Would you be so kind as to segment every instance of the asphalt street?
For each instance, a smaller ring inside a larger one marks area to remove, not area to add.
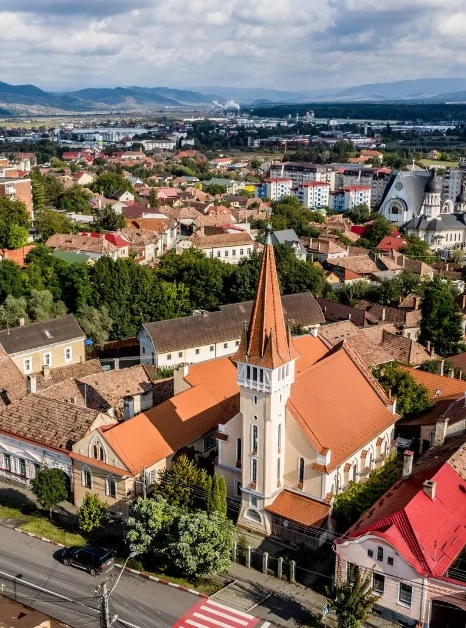
[[[88,573],[72,567],[65,567],[59,560],[61,550],[53,545],[27,536],[8,528],[0,527],[0,592],[42,611],[76,628],[99,628],[99,599],[96,590],[103,581],[107,579],[109,592],[120,571],[117,567],[111,572],[103,576],[92,577]],[[118,628],[126,626],[141,628],[171,628],[176,621],[198,602],[199,598],[181,590],[124,573],[110,599],[110,611],[112,618],[117,617],[112,625]]]

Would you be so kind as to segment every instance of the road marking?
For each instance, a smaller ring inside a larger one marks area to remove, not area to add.
[[[214,605],[224,609],[231,613],[232,612],[234,612],[245,618],[250,619],[255,619],[255,617],[254,616],[249,614],[242,611],[238,611],[218,602],[215,600],[209,599],[208,603],[211,605]]]
[[[258,624],[259,619],[253,616],[229,607],[209,599],[200,601],[175,623],[172,628],[252,628]]]
[[[243,626],[247,626],[249,622],[239,618],[233,618],[230,613],[226,613],[215,609],[214,608],[210,608],[208,609],[210,613],[224,618],[231,619],[239,624]],[[205,605],[202,605],[200,610],[204,610],[206,608]]]

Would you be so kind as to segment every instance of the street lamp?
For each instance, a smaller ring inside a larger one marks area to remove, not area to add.
[[[114,615],[112,619],[110,612],[109,600],[116,587],[118,584],[124,570],[129,559],[136,556],[138,552],[131,552],[125,561],[115,582],[110,592],[107,591],[107,581],[103,582],[101,586],[101,598],[100,621],[101,628],[111,628],[113,623],[118,619],[118,615]]]

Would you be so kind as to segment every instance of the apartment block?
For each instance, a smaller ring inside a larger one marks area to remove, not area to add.
[[[307,162],[284,162],[272,164],[270,168],[270,178],[284,177],[292,179],[293,187],[303,183],[318,181],[330,183],[330,190],[335,190],[335,168],[325,165],[312,164]]]
[[[332,211],[343,212],[348,211],[359,205],[366,205],[370,208],[371,200],[371,186],[354,185],[342,188],[329,194],[329,206]]]
[[[18,200],[24,202],[31,217],[32,217],[33,211],[31,185],[31,179],[24,179],[4,177],[0,177],[0,197],[5,197],[11,200]]]
[[[329,207],[329,203],[330,183],[315,181],[301,184],[296,187],[292,188],[292,193],[301,203],[306,209],[319,209]]]
[[[271,178],[263,182],[258,188],[258,196],[261,198],[268,198],[273,201],[277,201],[292,194],[291,189],[293,185],[293,182],[291,178],[280,178]]]

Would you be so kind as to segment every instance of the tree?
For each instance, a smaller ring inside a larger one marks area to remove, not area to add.
[[[0,261],[0,303],[4,301],[7,297],[9,295],[16,297],[23,295],[24,288],[21,277],[22,275],[20,266],[11,260]]]
[[[72,233],[75,229],[71,220],[66,216],[53,209],[41,209],[36,214],[34,225],[41,240],[41,241],[46,242],[49,237],[57,233],[64,233],[62,234]]]
[[[59,469],[53,468],[42,468],[37,473],[35,478],[31,482],[32,491],[41,506],[49,511],[50,519],[52,516],[52,510],[54,506],[68,498],[68,492],[66,482],[66,474]]]
[[[206,507],[208,512],[218,512],[226,516],[227,512],[227,495],[225,479],[221,476],[214,474],[207,490],[208,494]]]
[[[362,514],[367,510],[397,482],[401,476],[402,468],[402,464],[393,454],[385,463],[381,468],[373,471],[366,482],[358,482],[350,481],[348,485],[340,492],[334,496],[334,508],[333,513],[337,523],[337,528],[342,531],[346,530],[350,526],[357,521]]]
[[[43,178],[39,171],[32,170],[30,174],[31,184],[31,188],[34,211],[36,212],[44,208],[46,204],[46,196],[45,187],[43,182]]]
[[[116,192],[120,190],[132,192],[133,190],[132,186],[129,180],[119,173],[110,171],[103,171],[91,185],[90,188],[93,192],[97,192],[107,198],[111,198]]]
[[[90,205],[91,193],[81,185],[76,184],[71,187],[64,190],[57,200],[57,208],[63,211],[85,214],[91,214],[92,212]]]
[[[373,217],[371,223],[367,227],[364,234],[364,238],[368,240],[371,248],[375,248],[385,236],[387,236],[391,234],[393,230],[393,225],[385,218],[380,214],[376,213]]]
[[[82,532],[90,534],[98,532],[104,528],[106,524],[108,511],[108,505],[101,500],[97,494],[86,492],[81,506],[77,511],[78,527]]]
[[[196,464],[185,456],[181,455],[167,468],[160,473],[159,482],[154,488],[154,493],[161,496],[165,499],[173,506],[181,510],[193,511],[200,501],[204,504],[206,500],[205,491],[208,475],[206,471],[196,466]]]
[[[212,184],[208,185],[203,185],[203,191],[211,195],[219,195],[224,194],[227,192],[227,188],[225,186],[218,184]]]
[[[62,316],[66,314],[66,308],[63,302],[59,301],[54,301],[52,293],[47,290],[36,290],[32,289],[27,305],[29,317],[35,321],[43,321],[48,320]]]
[[[369,207],[365,204],[361,205],[357,205],[350,210],[346,214],[354,224],[361,224],[366,222],[371,219],[371,211]]]
[[[459,353],[462,349],[463,332],[462,327],[462,316],[460,308],[456,305],[453,292],[450,284],[442,281],[441,277],[437,276],[432,280],[425,284],[421,308],[422,317],[420,325],[420,334],[419,341],[425,345],[429,341],[439,356],[450,356]]]
[[[159,206],[159,201],[157,191],[155,188],[151,188],[148,197],[149,206],[152,208],[158,208]]]
[[[26,227],[16,224],[11,224],[9,228],[8,236],[7,241],[7,247],[10,249],[17,249],[25,246],[28,240],[29,235],[29,231]]]
[[[25,205],[22,201],[16,200],[11,200],[5,197],[0,197],[0,247],[5,248],[9,248],[10,241],[16,242],[24,231],[19,232],[11,229],[14,227],[21,227],[28,232],[30,219],[29,214]]]
[[[139,555],[150,554],[155,552],[158,546],[163,547],[163,540],[176,514],[176,512],[164,498],[160,495],[155,494],[152,498],[140,498],[131,506],[125,528],[125,539],[131,552],[135,552]]]
[[[80,310],[77,317],[80,325],[87,337],[93,341],[95,346],[101,348],[108,341],[110,332],[112,328],[113,322],[109,315],[107,306],[103,305],[99,308],[91,307],[93,306],[83,305]]]
[[[230,555],[233,539],[234,524],[225,518],[221,513],[215,512],[209,513],[199,512],[180,515],[174,522],[170,534],[171,541],[168,546],[167,550],[175,567],[188,576],[198,576],[211,575],[228,570],[230,562]]]
[[[8,295],[5,300],[2,306],[0,306],[0,326],[3,330],[8,327],[14,327],[18,325],[18,321],[23,318],[26,323],[29,319],[27,313],[27,301],[25,297],[15,297],[11,295]]]
[[[99,212],[97,218],[95,222],[96,227],[101,229],[105,231],[117,231],[126,227],[127,222],[124,214],[117,214],[114,210],[110,204],[106,204]]]
[[[415,235],[410,235],[403,238],[406,240],[407,244],[399,250],[401,253],[414,260],[420,260],[428,264],[434,263],[436,259],[426,242]]]
[[[368,618],[378,597],[372,593],[372,573],[370,572],[363,574],[358,566],[353,564],[347,563],[347,572],[346,579],[337,582],[333,591],[329,596],[329,601],[336,613],[337,617],[337,624],[338,628],[359,628],[362,624]]]
[[[396,411],[404,418],[418,414],[432,406],[429,390],[425,386],[418,384],[414,378],[402,367],[396,363],[390,363],[381,365],[373,369],[373,373],[386,392],[391,394],[397,401]]]

